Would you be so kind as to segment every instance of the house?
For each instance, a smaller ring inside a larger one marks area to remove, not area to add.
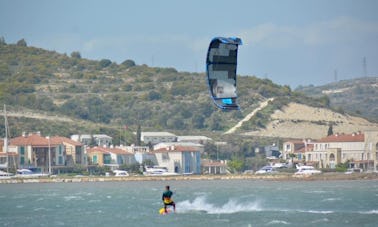
[[[84,145],[81,143],[71,139],[64,137],[59,136],[55,136],[50,139],[53,141],[57,144],[63,144],[65,148],[66,160],[66,166],[82,165],[86,165],[86,158],[85,154]]]
[[[17,168],[40,168],[42,172],[47,172],[52,173],[54,169],[58,169],[65,166],[66,157],[64,145],[57,141],[53,140],[49,137],[42,137],[40,132],[27,134],[25,133],[21,136],[11,139],[9,145],[9,151],[17,153],[16,164]]]
[[[156,159],[154,154],[151,151],[150,153],[150,148],[147,146],[136,146],[132,145],[132,146],[119,147],[119,148],[131,153],[134,154],[135,160],[140,164],[142,164],[148,160],[154,163],[156,163]]]
[[[162,142],[153,146],[153,150],[157,150],[163,148],[178,146],[185,147],[194,147],[200,151],[202,154],[204,151],[204,145],[196,143],[190,142]]]
[[[290,140],[283,143],[282,157],[283,159],[291,161],[295,163],[302,162],[304,161],[304,154],[307,149],[312,149],[312,144],[310,147],[308,142],[311,140]]]
[[[108,166],[109,167],[113,170],[117,169],[122,165],[128,165],[136,163],[135,159],[134,154],[133,154],[122,149],[116,148],[95,147],[87,149],[87,153],[90,165]]]
[[[205,144],[212,141],[212,139],[208,137],[204,136],[177,136],[177,142],[190,142],[198,144]]]
[[[227,161],[219,160],[221,161],[209,160],[206,160],[202,161],[202,173],[207,174],[226,174],[227,172]]]
[[[0,139],[0,169],[17,168],[17,163],[18,156],[16,152],[15,153],[13,149],[11,152],[8,145],[8,150],[6,147],[4,143],[4,139]],[[9,143],[8,144],[9,146]]]
[[[89,146],[94,145],[94,144],[98,146],[109,147],[111,144],[112,146],[112,137],[109,136],[104,134],[96,134],[92,135],[86,134],[80,134],[82,135],[74,134],[76,135],[71,135],[71,139],[75,141],[81,142],[83,144]]]
[[[154,145],[163,142],[175,142],[177,139],[176,135],[173,134],[168,132],[142,132],[141,135],[141,141],[142,141],[146,144],[150,144]]]
[[[201,153],[198,147],[184,146],[179,146],[171,146],[163,147],[153,151],[154,155],[155,154],[158,166],[167,168],[168,172],[183,174],[201,174]]]

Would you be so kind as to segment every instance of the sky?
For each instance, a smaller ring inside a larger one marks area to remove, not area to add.
[[[74,51],[79,51],[82,57],[94,60],[108,59],[119,64],[128,59],[134,60],[138,65],[144,64],[155,67],[173,67],[179,71],[194,72],[205,72],[205,60],[208,46],[212,38],[219,36],[241,38],[244,44],[239,47],[237,74],[244,76],[255,76],[269,79],[280,85],[289,85],[293,90],[300,85],[306,86],[311,85],[317,86],[341,80],[370,76],[378,76],[378,0],[198,0],[67,0],[63,1],[53,0],[0,0],[0,37],[4,37],[6,43],[10,44],[24,38],[28,45],[70,55]]]

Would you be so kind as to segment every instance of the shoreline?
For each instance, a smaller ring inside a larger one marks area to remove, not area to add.
[[[343,180],[378,180],[378,173],[358,173],[354,174],[334,173],[321,173],[323,174],[311,175],[304,175],[298,176],[291,174],[281,174],[259,175],[232,174],[222,175],[191,175],[169,176],[130,176],[124,177],[104,176],[100,176],[66,177],[47,177],[25,178],[18,178],[0,179],[0,184],[29,183],[70,183],[93,182],[112,182],[135,181],[181,181],[204,180],[255,180],[278,181],[320,181]]]

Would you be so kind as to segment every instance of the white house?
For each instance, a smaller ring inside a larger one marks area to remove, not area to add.
[[[161,148],[153,151],[156,157],[158,166],[167,168],[168,172],[183,174],[201,174],[201,155],[199,150],[197,147],[183,146],[168,146],[170,147]]]
[[[186,147],[194,147],[200,151],[202,154],[204,151],[204,145],[198,143],[188,142],[162,142],[153,146],[153,150],[157,150],[163,148],[173,147],[177,146]]]
[[[150,150],[148,146],[124,146],[126,147],[121,147],[119,148],[125,150],[128,152],[134,154],[135,160],[140,164],[141,164],[145,161],[149,160],[155,163],[156,163],[155,153],[154,155]]]
[[[97,146],[108,147],[111,145],[112,145],[112,137],[109,136],[104,134],[93,134],[95,135],[83,134],[79,135],[75,134],[76,135],[71,135],[71,138],[72,140],[80,142],[87,146],[91,145],[92,141],[94,141]]]
[[[173,134],[168,132],[142,132],[141,135],[141,141],[142,141],[146,144],[147,144],[151,143],[152,145],[163,142],[175,142],[177,139],[176,135]]]
[[[206,144],[207,142],[211,142],[212,140],[211,138],[204,136],[177,136],[177,142],[190,142],[200,144]]]

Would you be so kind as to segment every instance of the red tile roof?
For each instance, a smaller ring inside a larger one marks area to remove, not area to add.
[[[89,153],[96,152],[105,153],[105,154],[109,153],[125,155],[135,155],[131,153],[121,149],[117,148],[112,148],[98,147],[94,147],[92,148],[87,149],[88,154]]]
[[[69,138],[59,136],[55,136],[51,138],[51,141],[54,141],[55,143],[62,144],[63,142],[66,143],[76,146],[83,146],[83,144],[77,141],[69,139]]]
[[[364,142],[364,134],[362,133],[355,133],[351,134],[336,134],[325,137],[317,141],[318,142]]]
[[[51,138],[50,141],[46,138],[41,136],[38,134],[28,134],[30,135],[21,136],[14,138],[10,140],[10,145],[23,146],[45,147],[51,146],[55,146],[60,144],[62,143],[57,143],[57,141],[53,141]]]
[[[217,161],[204,161],[200,164],[204,167],[227,167],[227,164],[223,162]]]

